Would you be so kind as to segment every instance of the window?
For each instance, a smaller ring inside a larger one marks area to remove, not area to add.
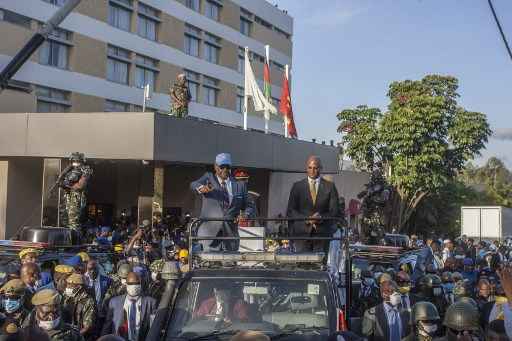
[[[105,103],[105,112],[128,112],[129,110],[129,104],[111,100],[106,100]]]
[[[150,7],[139,2],[138,8],[139,8],[138,16],[137,21],[137,32],[139,36],[155,41],[157,40],[157,26],[159,21],[158,16],[158,11]]]
[[[31,19],[22,15],[3,9],[0,9],[0,21],[4,21],[17,25],[30,29],[31,25]]]
[[[130,52],[121,48],[109,45],[108,47],[107,70],[107,80],[122,84],[128,84],[129,76]]]
[[[63,6],[66,2],[68,0],[42,0],[45,2],[58,6]]]
[[[251,30],[252,22],[242,17],[240,19],[240,32],[245,35],[248,36],[250,36]]]
[[[200,30],[192,26],[188,25],[186,25],[185,30],[184,49],[185,53],[192,56],[199,57],[199,51],[201,32]]]
[[[236,112],[241,113],[243,112],[244,106],[244,88],[240,87],[237,87],[237,95],[236,108]]]
[[[205,76],[204,75],[203,88],[203,103],[207,105],[215,106],[217,105],[217,101],[218,93],[219,89],[217,88],[218,82],[218,80]]]
[[[41,46],[39,50],[39,62],[44,65],[52,66],[63,69],[68,69],[68,60],[69,54],[71,33],[65,30],[59,29],[58,28],[51,32],[48,38]]]
[[[197,73],[191,71],[185,70],[189,91],[191,95],[191,101],[197,102],[198,100],[199,89],[200,75]]]
[[[274,27],[275,32],[284,37],[287,39],[290,39],[291,35],[288,33],[276,27]]]
[[[272,29],[273,25],[268,22],[257,16],[255,16],[255,22],[269,29]]]
[[[205,34],[204,59],[208,60],[206,61],[217,64],[218,63],[220,48],[219,41],[220,43],[220,38],[218,38],[210,34],[206,33]]]
[[[156,79],[158,71],[157,67],[158,65],[158,61],[148,57],[137,55],[136,60],[135,85],[136,87],[143,88],[147,85],[149,85],[151,90],[155,90]]]
[[[131,17],[132,11],[131,6],[131,2],[127,1],[123,1],[117,0],[114,1],[110,0],[109,5],[109,10],[108,23],[113,26],[120,29],[127,31],[131,31]]]
[[[186,0],[186,6],[191,9],[198,12],[200,11],[200,0]]]
[[[37,112],[45,113],[54,112],[68,112],[71,105],[69,101],[70,92],[65,91],[46,87],[38,86],[36,88],[37,108]]]
[[[244,74],[245,70],[245,52],[244,48],[239,47],[238,52],[238,72]]]
[[[209,18],[214,20],[219,21],[219,17],[220,11],[221,6],[217,3],[213,1],[207,0],[205,3],[205,15]]]

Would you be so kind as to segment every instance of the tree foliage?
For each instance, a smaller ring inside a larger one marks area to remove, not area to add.
[[[362,106],[341,111],[338,115],[340,122],[339,131],[344,133],[342,140],[346,153],[360,169],[370,171],[375,167],[383,167],[383,174],[387,174],[387,181],[394,187],[395,193],[390,223],[400,229],[404,228],[414,211],[425,197],[437,194],[452,179],[460,172],[466,162],[476,156],[485,145],[491,133],[485,114],[468,111],[457,105],[458,92],[458,80],[451,76],[429,75],[420,80],[405,80],[391,83],[388,93],[390,101],[387,110],[383,115],[379,109]]]

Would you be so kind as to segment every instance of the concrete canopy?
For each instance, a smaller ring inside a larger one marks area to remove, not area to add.
[[[288,172],[304,172],[306,159],[310,155],[318,155],[322,160],[324,173],[336,173],[338,169],[338,151],[336,147],[289,139],[276,135],[269,135],[256,131],[244,131],[239,128],[190,119],[176,119],[170,116],[152,113],[135,113],[131,112],[113,113],[14,113],[0,114],[0,157],[31,157],[60,158],[67,157],[74,151],[83,152],[87,158],[126,160],[151,160],[175,163],[212,164],[216,153],[227,152],[232,154],[234,165]]]

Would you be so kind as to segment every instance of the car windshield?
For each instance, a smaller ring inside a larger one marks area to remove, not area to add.
[[[206,278],[193,280],[183,284],[179,291],[176,303],[167,334],[168,340],[193,338],[214,333],[244,330],[258,330],[270,335],[274,335],[286,333],[305,333],[328,334],[329,330],[329,298],[327,292],[326,281],[300,280],[287,278],[279,279],[262,279]]]

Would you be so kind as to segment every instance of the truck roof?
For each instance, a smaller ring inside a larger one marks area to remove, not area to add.
[[[223,278],[227,277],[232,278],[240,278],[244,279],[253,278],[270,278],[281,279],[285,278],[289,279],[293,278],[298,279],[323,280],[327,280],[330,278],[327,271],[311,270],[296,270],[292,269],[288,270],[284,269],[273,269],[265,268],[263,269],[195,269],[185,274],[184,279],[207,278]]]

